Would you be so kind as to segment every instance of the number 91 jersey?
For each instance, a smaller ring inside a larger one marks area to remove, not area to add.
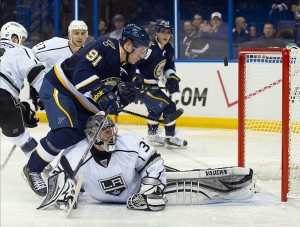
[[[68,95],[74,95],[73,89],[83,94],[88,94],[93,88],[98,86],[103,83],[114,86],[121,80],[127,82],[132,80],[135,69],[133,65],[120,62],[120,49],[118,40],[110,38],[103,37],[81,49],[71,57],[58,64],[54,65],[55,76],[52,74],[46,74],[46,78],[51,82],[51,84],[61,92]],[[68,92],[72,89],[72,93]]]
[[[91,150],[91,155],[88,155],[83,165],[79,170],[75,178],[78,179],[79,176],[83,175],[84,179],[83,188],[90,196],[99,201],[104,202],[125,202],[129,196],[139,191],[143,177],[149,177],[158,179],[164,184],[166,184],[166,177],[163,159],[157,153],[154,147],[138,135],[130,133],[125,134],[118,134],[115,151],[111,153],[98,151],[94,149]],[[74,169],[82,156],[88,144],[87,140],[84,140],[64,152],[72,168]]]

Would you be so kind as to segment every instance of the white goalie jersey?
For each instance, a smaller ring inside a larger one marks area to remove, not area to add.
[[[15,100],[19,100],[20,90],[24,87],[25,77],[31,85],[35,87],[38,92],[41,85],[43,78],[45,74],[44,67],[42,63],[38,61],[31,49],[18,44],[12,42],[8,40],[1,40],[0,43],[0,88],[4,89],[11,93]]]
[[[103,202],[120,202],[125,203],[128,197],[135,193],[139,192],[141,186],[142,178],[149,177],[158,179],[164,184],[166,184],[166,176],[163,159],[157,153],[154,147],[150,145],[144,139],[137,135],[131,133],[129,134],[118,134],[117,139],[115,152],[110,153],[106,152],[100,152],[92,149],[77,173],[74,179],[78,180],[79,176],[83,176],[84,179],[82,188],[92,197],[96,200]],[[76,166],[83,155],[88,146],[88,142],[86,139],[65,150],[63,154],[66,156],[73,170],[77,167]]]
[[[63,60],[72,56],[73,54],[72,50],[70,48],[68,39],[66,39],[58,37],[52,37],[54,38],[39,43],[32,48],[33,51],[38,59],[44,64],[46,68],[45,71],[48,72],[54,65],[55,64]]]

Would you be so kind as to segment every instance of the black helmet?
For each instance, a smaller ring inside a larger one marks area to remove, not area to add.
[[[133,42],[133,46],[134,48],[138,48],[140,46],[144,46],[148,48],[149,48],[151,43],[151,39],[147,33],[143,28],[138,26],[134,24],[128,24],[123,30],[121,37],[119,41],[121,44],[122,45],[125,43],[127,39],[129,39]]]
[[[157,32],[158,32],[162,29],[170,29],[170,30],[172,34],[173,29],[168,20],[158,19],[160,20],[157,20],[155,25],[156,31]]]

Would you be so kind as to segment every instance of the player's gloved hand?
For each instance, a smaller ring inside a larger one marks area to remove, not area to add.
[[[29,103],[23,101],[19,103],[19,104],[21,108],[22,113],[24,121],[26,127],[31,128],[37,127],[38,125],[39,120],[36,116],[35,110],[34,112],[30,107]]]
[[[97,103],[100,109],[106,112],[109,106],[111,106],[110,113],[111,114],[116,114],[120,112],[121,112],[122,108],[121,102],[117,99],[117,97],[113,91],[112,93],[112,88],[111,86],[107,86],[103,84],[100,85],[92,89],[91,94],[94,101],[95,102]]]
[[[165,86],[166,84],[166,90],[171,94],[176,93],[174,92],[179,92],[179,86],[180,78],[174,74],[170,74],[169,77],[168,76]]]
[[[130,103],[135,101],[137,97],[137,91],[133,82],[129,82],[125,83],[126,82],[122,82],[117,85],[118,89],[119,97],[120,95],[120,100],[123,106],[127,106]]]
[[[136,89],[140,91],[138,92],[141,92],[145,90],[145,86],[144,79],[142,79],[141,75],[137,74],[133,77],[132,81]]]
[[[44,107],[40,97],[38,93],[33,86],[30,86],[30,100],[31,98],[34,106],[35,106],[35,110],[44,110]]]
[[[155,211],[159,211],[164,209],[165,207],[166,201],[163,196],[164,185],[160,182],[160,180],[154,178],[146,177],[147,178],[143,178],[143,183],[142,183],[140,192],[132,195],[127,199],[127,208],[130,209],[136,210]]]

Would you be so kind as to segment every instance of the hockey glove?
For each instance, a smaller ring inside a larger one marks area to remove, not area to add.
[[[176,93],[174,92],[179,92],[179,86],[180,78],[174,74],[170,74],[169,77],[168,76],[165,86],[166,84],[166,90],[171,94]]]
[[[92,89],[91,93],[93,100],[93,101],[97,103],[100,109],[106,112],[109,106],[111,106],[110,114],[116,114],[120,112],[121,112],[122,108],[121,103],[118,99],[117,101],[117,96],[112,92],[112,88],[111,86],[107,86],[103,84],[100,85]]]
[[[118,89],[119,97],[120,95],[120,100],[123,106],[126,106],[132,102],[134,102],[136,99],[136,93],[137,95],[136,89],[134,83],[130,82],[127,83],[123,82],[122,82],[117,85]]]
[[[29,103],[28,103],[24,101],[22,102],[19,103],[19,104],[21,108],[23,119],[26,127],[31,128],[37,127],[38,125],[39,120],[36,116],[36,115],[35,111],[31,110]]]
[[[155,211],[160,211],[164,209],[166,201],[163,196],[164,185],[158,179],[146,177],[147,178],[143,178],[143,183],[142,183],[140,192],[132,195],[127,199],[127,208],[130,209],[136,210]]]
[[[36,111],[40,109],[40,110],[44,110],[44,107],[40,97],[38,93],[33,86],[30,86],[30,100],[31,98],[34,105]]]
[[[145,85],[144,81],[141,76],[142,75],[137,74],[133,77],[132,82],[133,82],[136,89],[140,91],[138,92],[141,92],[145,90]]]

